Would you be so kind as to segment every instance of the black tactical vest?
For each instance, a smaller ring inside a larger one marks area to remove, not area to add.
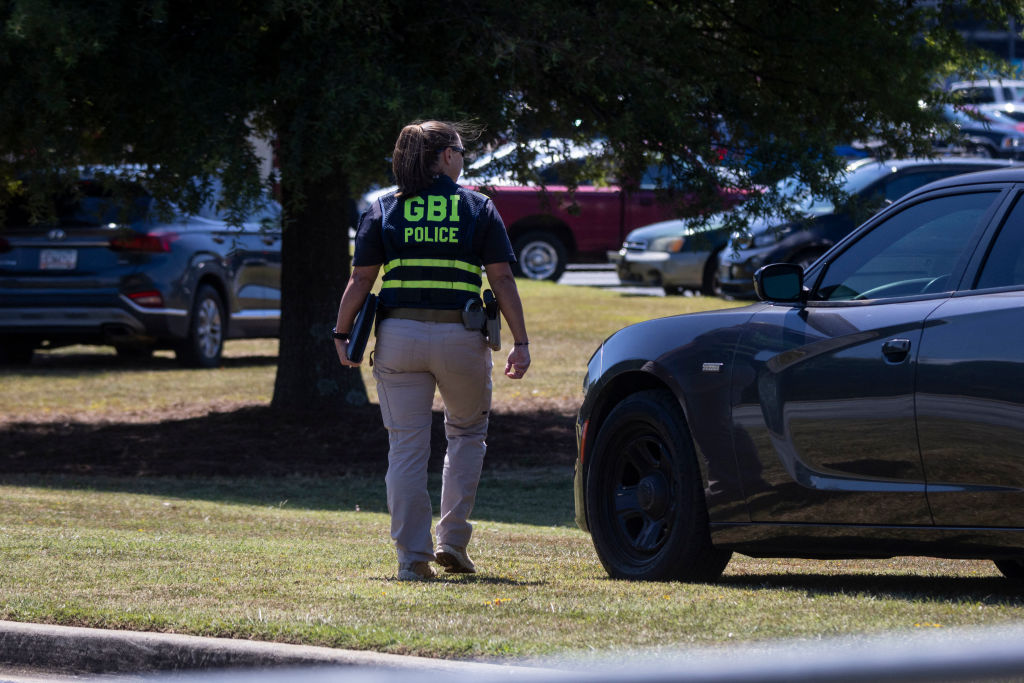
[[[478,220],[487,200],[486,196],[464,189],[446,176],[439,176],[430,187],[416,195],[400,199],[393,193],[380,198],[385,255],[380,303],[387,307],[411,307],[441,309],[461,309],[468,299],[480,296],[482,281],[482,265],[480,257],[474,251],[474,238]]]

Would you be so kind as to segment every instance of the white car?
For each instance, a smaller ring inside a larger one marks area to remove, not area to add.
[[[993,103],[1002,104],[1010,102],[1024,102],[1024,80],[996,79],[985,79],[981,80],[961,81],[950,84],[949,91],[960,94],[965,104],[982,104]]]

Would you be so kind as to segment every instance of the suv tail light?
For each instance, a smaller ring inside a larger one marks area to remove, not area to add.
[[[171,252],[171,245],[179,236],[175,233],[156,233],[143,233],[124,235],[111,238],[109,242],[109,248],[114,251],[124,251],[158,253]]]
[[[128,294],[128,297],[135,303],[140,306],[150,308],[162,308],[164,303],[160,292],[155,290],[147,290]]]

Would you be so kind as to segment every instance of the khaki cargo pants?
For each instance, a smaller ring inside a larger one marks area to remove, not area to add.
[[[432,403],[436,386],[444,403],[445,431],[448,443],[443,467],[440,518],[436,528],[437,542],[466,547],[473,529],[468,520],[474,503],[485,451],[492,385],[492,358],[480,332],[466,330],[461,323],[442,323],[390,318],[380,321],[373,358],[373,369],[384,424],[389,434],[389,463],[386,479],[388,505],[391,516],[391,535],[395,542],[399,562],[434,561],[431,532],[432,508],[427,488],[427,464],[429,456]]]

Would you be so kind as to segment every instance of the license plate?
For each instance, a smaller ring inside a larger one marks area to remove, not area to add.
[[[40,270],[72,270],[76,268],[77,262],[77,250],[73,249],[43,249],[40,253]]]

